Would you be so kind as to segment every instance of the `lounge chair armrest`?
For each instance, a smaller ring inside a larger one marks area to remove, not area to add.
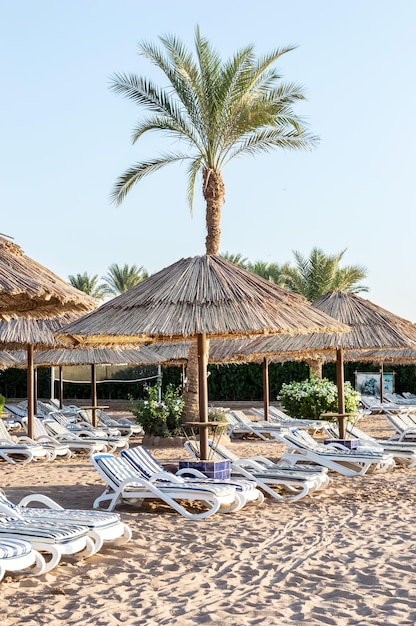
[[[32,502],[39,502],[45,505],[50,509],[59,510],[64,510],[62,506],[61,506],[56,502],[54,500],[43,494],[29,494],[21,499],[18,506],[26,506]]]
[[[254,455],[247,458],[246,460],[254,461],[266,467],[273,467],[275,464],[267,458],[262,456],[258,456]]]
[[[16,438],[14,441],[19,444],[26,445],[33,445],[39,443],[26,436],[22,435],[17,437]]]
[[[237,467],[246,468],[251,468],[257,470],[264,470],[264,466],[254,460],[250,459],[240,459],[232,462],[232,465]]]
[[[183,484],[184,480],[179,476],[166,471],[161,471],[163,472],[158,472],[152,475],[148,480],[148,482],[152,483],[165,480],[166,481],[172,482],[180,484]]]
[[[206,479],[207,475],[203,473],[199,470],[194,468],[183,468],[174,473],[177,476],[187,476],[191,475],[198,478]]]

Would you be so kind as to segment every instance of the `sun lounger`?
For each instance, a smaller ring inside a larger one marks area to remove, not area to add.
[[[12,464],[19,463],[24,464],[30,461],[46,461],[53,460],[55,456],[54,452],[50,449],[46,449],[40,444],[24,436],[12,438],[1,419],[0,421],[0,456]]]
[[[227,411],[225,414],[228,425],[228,429],[227,434],[231,437],[238,437],[246,435],[251,435],[266,441],[276,440],[276,430],[280,430],[280,426],[267,423],[260,423],[250,419],[243,411],[237,411]]]
[[[30,542],[24,540],[4,537],[0,539],[0,582],[6,573],[15,572],[29,574],[35,574],[39,575],[44,573],[46,569],[46,563],[42,555],[36,550],[35,550]]]
[[[252,480],[234,478],[230,480],[224,480],[208,478],[199,470],[192,468],[177,471],[176,475],[184,477],[187,483],[210,484],[215,484],[220,485],[225,483],[233,486],[239,494],[244,500],[244,505],[251,502],[257,504],[261,504],[264,500],[264,496],[256,487],[256,482]],[[136,446],[121,452],[121,456],[125,459],[144,476],[149,479],[154,478],[170,478],[164,467],[156,460],[144,446]],[[193,478],[187,478],[190,474]]]
[[[395,431],[395,434],[389,439],[403,442],[406,441],[416,441],[416,412],[411,409],[403,409],[400,411],[385,411],[384,415],[386,419]]]
[[[268,423],[272,425],[275,424],[284,427],[295,427],[313,431],[319,431],[323,429],[324,422],[319,420],[297,419],[293,418],[274,406],[269,406],[269,418]],[[253,408],[249,411],[261,419],[264,419],[264,410],[262,409]]]
[[[77,453],[81,453],[89,455],[102,451],[108,450],[108,444],[102,440],[98,441],[94,439],[89,439],[85,437],[81,437],[70,431],[55,420],[47,418],[42,419],[42,423],[45,428],[47,433],[51,435],[56,440],[67,445],[72,452]]]
[[[341,444],[337,443],[326,445],[317,442],[307,432],[292,428],[286,431],[278,433],[279,439],[288,447],[280,459],[294,465],[305,462],[318,464],[345,476],[355,476],[367,473],[386,471],[393,468],[395,464],[393,456],[380,450],[360,452],[359,449],[351,450]]]
[[[48,420],[51,419],[56,421],[68,430],[81,438],[85,438],[93,440],[97,442],[102,442],[106,444],[108,452],[119,451],[128,447],[128,437],[115,436],[100,428],[96,428],[86,422],[72,422],[62,413],[58,411],[54,411],[49,414]]]
[[[11,518],[0,516],[0,543],[3,538],[21,539],[30,542],[35,549],[50,556],[46,563],[45,573],[51,570],[59,563],[63,556],[76,554],[81,558],[86,558],[95,553],[95,548],[94,543],[88,535],[88,529],[86,526],[71,524],[59,524],[37,520],[31,521]]]
[[[381,450],[392,455],[395,461],[405,466],[410,469],[416,465],[416,441],[412,442],[405,442],[393,441],[382,439],[377,439],[372,437],[353,424],[346,422],[346,433],[351,439],[360,440],[359,451],[363,452],[366,448],[371,449]],[[335,439],[339,438],[338,426],[335,424],[329,424],[324,428],[329,437]]]
[[[53,452],[55,458],[67,460],[73,457],[74,453],[70,449],[68,445],[60,442],[49,435],[48,434],[44,426],[42,419],[35,418],[34,423],[34,443],[40,444],[43,447]],[[22,424],[27,433],[28,428],[28,419],[23,417]]]
[[[244,476],[255,481],[260,489],[277,500],[284,501],[291,501],[301,499],[313,491],[327,486],[329,481],[327,473],[318,469],[305,468],[305,470],[298,470],[298,468],[279,467],[268,460],[261,457],[255,457],[248,459],[241,459],[220,444],[209,441],[210,451],[210,457],[214,460],[229,460],[231,465],[232,477],[239,476]],[[199,458],[200,454],[199,442],[189,440],[184,443],[185,448],[194,458]]]
[[[234,487],[225,484],[219,485],[188,484],[183,478],[171,474],[165,479],[146,479],[125,459],[109,454],[93,454],[92,462],[106,483],[106,490],[93,503],[94,508],[100,508],[106,502],[106,510],[113,510],[116,505],[123,502],[129,504],[141,504],[144,499],[157,499],[163,501],[187,519],[204,519],[218,512],[232,512],[241,508],[243,502]],[[195,512],[180,503],[186,501],[191,505],[196,502],[203,505],[207,509],[201,512]]]
[[[0,491],[0,515],[12,518],[35,522],[40,521],[56,524],[76,524],[88,527],[88,535],[94,544],[94,554],[100,549],[104,542],[111,542],[117,545],[123,545],[131,539],[132,534],[130,528],[121,521],[119,514],[107,512],[89,510],[65,509],[52,499],[44,494],[31,494],[25,497],[16,505],[6,498],[5,494]]]

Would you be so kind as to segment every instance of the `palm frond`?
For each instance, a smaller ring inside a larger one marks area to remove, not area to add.
[[[201,169],[203,159],[201,155],[190,162],[188,169],[188,176],[187,193],[188,205],[192,216],[193,214],[193,205],[195,186],[197,176]]]
[[[121,175],[116,182],[114,189],[110,196],[113,202],[117,205],[119,205],[133,186],[147,175],[154,172],[163,167],[172,163],[185,161],[190,159],[190,155],[174,154],[166,154],[168,155],[163,155],[159,158],[150,161],[137,163],[132,166]]]

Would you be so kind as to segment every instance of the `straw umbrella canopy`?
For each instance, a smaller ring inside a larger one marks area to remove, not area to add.
[[[5,236],[0,235],[0,320],[7,320],[12,317],[50,318],[61,314],[66,311],[75,311],[86,312],[96,308],[97,303],[93,298],[73,287],[61,279],[57,275],[24,254],[21,248]]]
[[[0,369],[6,369],[11,368],[18,367],[19,362],[13,354],[9,353],[6,351],[0,351]]]
[[[0,347],[6,350],[25,350],[25,358],[27,370],[28,421],[28,436],[33,438],[34,430],[35,400],[36,395],[35,382],[34,353],[36,349],[48,347],[56,347],[60,345],[56,339],[54,334],[61,326],[73,321],[79,317],[80,313],[72,312],[66,312],[52,318],[46,319],[24,318],[13,318],[6,321],[0,321]]]
[[[138,342],[179,341],[196,339],[198,348],[199,414],[201,433],[201,457],[206,460],[208,452],[208,441],[206,425],[208,420],[207,369],[208,354],[206,338],[233,338],[272,333],[343,332],[349,329],[344,324],[336,322],[325,314],[310,306],[305,299],[282,289],[216,255],[204,255],[180,260],[146,279],[127,292],[103,304],[97,309],[59,331],[57,337],[74,345],[112,346],[127,345]]]
[[[98,365],[158,365],[159,361],[155,355],[145,346],[141,346],[140,349],[79,348],[67,348],[59,347],[55,349],[43,351],[35,353],[34,360],[35,367],[51,367],[58,366],[60,370],[60,391],[59,395],[60,405],[62,406],[63,395],[62,366],[73,366],[86,365],[91,367],[91,403],[93,407],[97,407],[97,384],[96,369]],[[93,408],[93,422],[96,422],[96,414]],[[19,363],[22,364],[21,358]]]
[[[23,253],[22,249],[6,236],[0,234],[0,322],[11,325],[2,327],[1,347],[9,349],[26,348],[28,355],[28,397],[29,401],[28,408],[28,436],[33,436],[34,405],[33,407],[34,387],[33,353],[35,346],[50,347],[56,345],[53,335],[54,327],[50,333],[41,325],[36,330],[36,324],[30,329],[21,322],[22,319],[43,320],[61,316],[62,314],[74,312],[83,313],[96,308],[97,301],[83,292],[73,287],[61,279],[55,274]],[[43,330],[52,337],[49,344],[49,337],[44,343],[39,339]]]
[[[317,359],[336,360],[337,366],[338,406],[340,435],[345,432],[344,419],[345,410],[344,399],[344,378],[343,371],[344,351],[356,350],[358,355],[360,351],[372,349],[399,348],[416,348],[416,327],[410,322],[355,294],[338,291],[332,291],[312,302],[312,306],[349,326],[352,332],[347,333],[314,333],[307,336],[282,337],[268,338],[251,342],[241,350],[241,355],[272,355],[287,360],[303,358],[307,360]]]

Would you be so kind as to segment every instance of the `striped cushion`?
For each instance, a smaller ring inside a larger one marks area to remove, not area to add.
[[[144,446],[138,446],[121,451],[121,456],[124,457],[146,477],[150,478],[156,473],[166,471],[164,467],[158,462]],[[235,481],[206,478],[201,479],[193,477],[194,478],[184,478],[185,482],[189,482],[192,486],[197,483],[205,485],[222,485],[226,484],[235,487],[238,492],[246,492],[256,488],[256,483],[247,479],[243,479]]]
[[[29,554],[32,550],[31,544],[27,541],[19,539],[15,539],[6,537],[2,537],[0,540],[0,559],[7,559],[19,557]]]
[[[80,524],[89,528],[104,528],[112,526],[120,522],[120,515],[116,513],[91,510],[61,509],[37,508],[25,506],[20,506],[13,504],[0,490],[0,504],[8,509],[7,515],[13,518],[34,520],[53,521],[74,524]]]
[[[52,522],[19,520],[3,517],[0,520],[0,541],[5,537],[21,538],[29,540],[31,539],[41,541],[45,543],[55,544],[66,543],[73,540],[87,535],[88,529],[84,526],[65,524],[61,524],[57,525]]]
[[[101,469],[102,473],[108,476],[115,484],[120,485],[124,480],[129,478],[133,480],[139,478],[147,479],[147,477],[142,476],[126,461],[108,454],[94,455],[94,461]],[[205,486],[201,483],[195,483],[189,484],[182,479],[180,482],[169,482],[165,480],[159,480],[152,483],[161,491],[176,490],[185,490],[183,491],[194,490],[200,492],[210,493],[227,496],[232,494],[234,488],[223,483],[219,485],[214,484]],[[133,491],[138,489],[143,491],[146,487],[138,483],[131,483],[125,489],[128,491]]]
[[[100,529],[113,526],[114,525],[120,523],[120,515],[116,513],[110,513],[98,511],[80,510],[71,509],[59,510],[43,508],[21,507],[20,512],[25,520],[31,521],[40,520],[47,522],[54,522],[81,525],[89,528]]]

